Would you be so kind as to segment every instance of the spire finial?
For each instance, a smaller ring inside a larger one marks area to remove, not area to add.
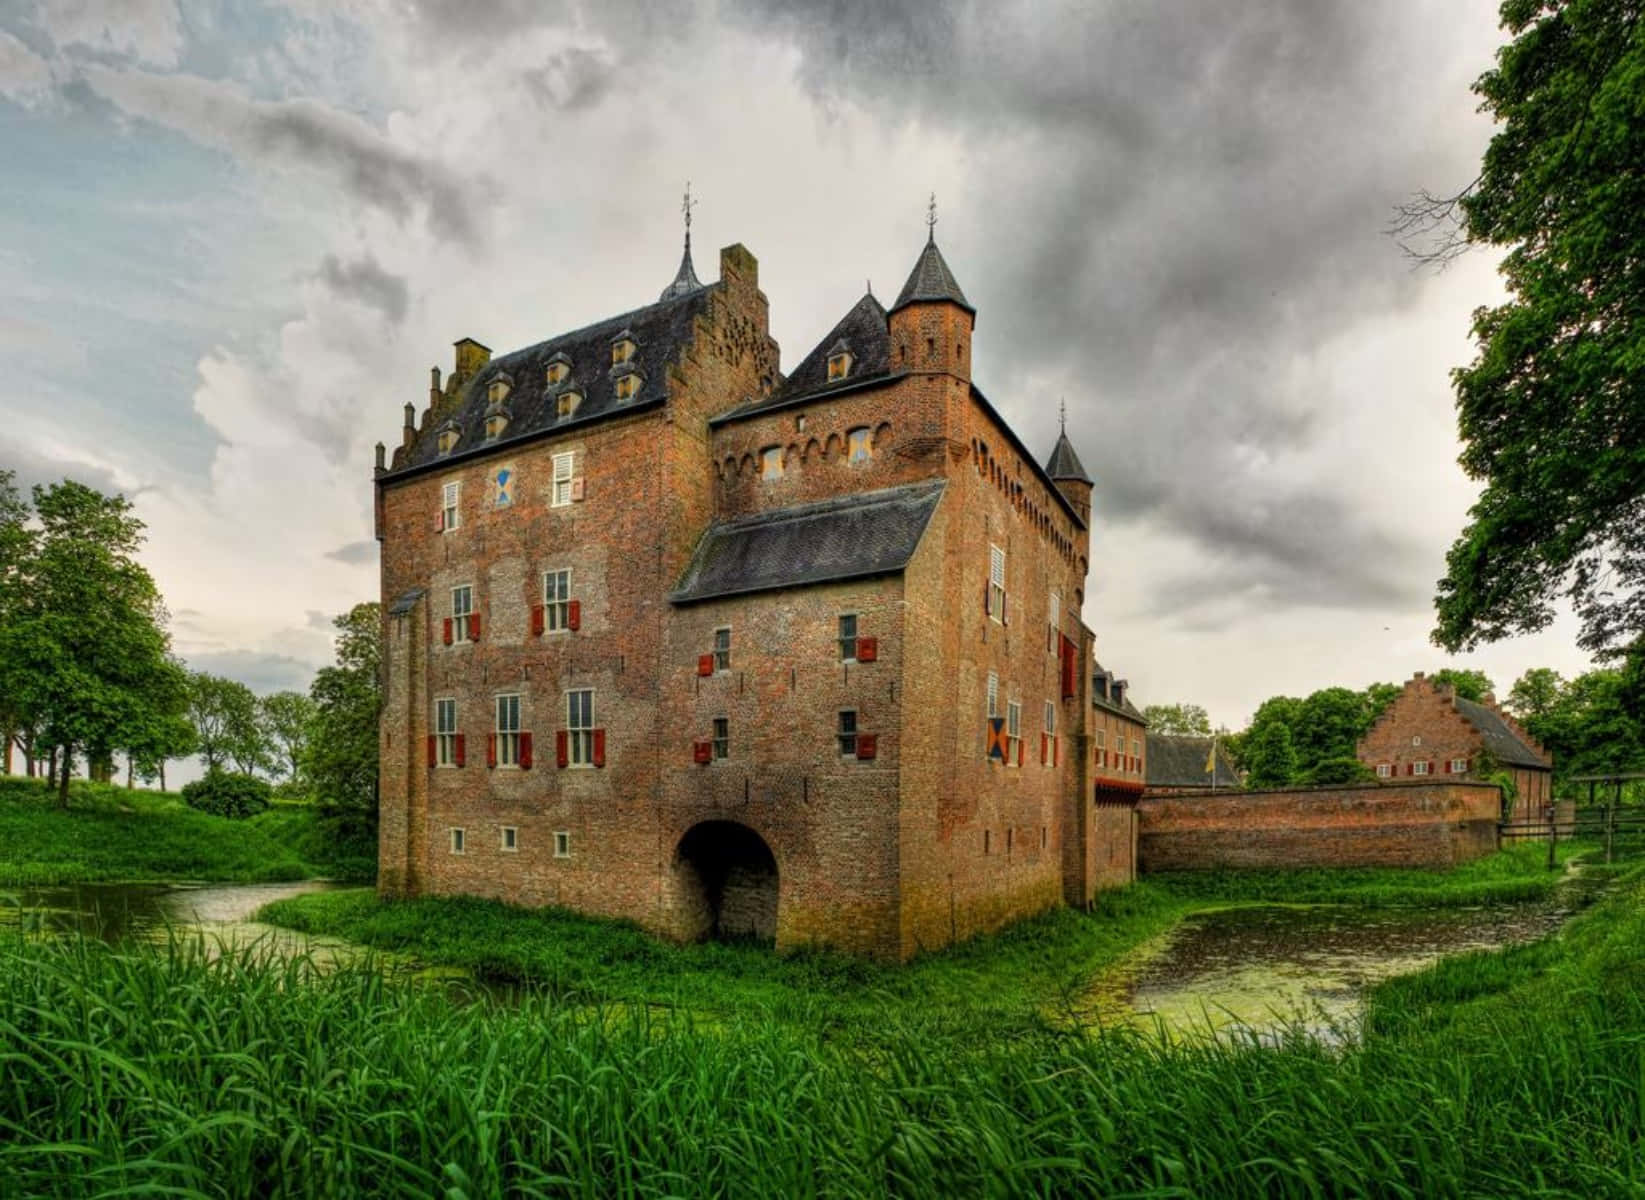
[[[929,200],[926,222],[928,229],[928,243],[934,243],[934,227],[937,222],[935,193],[931,192]]]
[[[866,291],[869,296],[873,296],[871,278],[866,279]]]
[[[1065,397],[1060,399],[1059,404],[1059,420],[1060,432],[1066,434],[1066,402]]]
[[[663,292],[658,300],[663,301],[689,294],[702,286],[695,275],[691,257],[691,211],[698,203],[690,194],[690,180],[686,184],[681,210],[684,221],[684,250],[679,270],[674,280]]]
[[[684,220],[685,238],[688,247],[690,239],[691,211],[698,201],[693,200],[690,193],[690,180],[686,183],[682,207],[682,212]]]

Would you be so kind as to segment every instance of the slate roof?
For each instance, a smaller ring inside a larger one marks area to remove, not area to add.
[[[914,302],[925,301],[950,301],[974,314],[975,310],[966,298],[932,237],[926,244],[895,304],[892,311]]]
[[[678,298],[697,290],[703,286],[696,276],[691,255],[689,230],[686,234],[684,250],[681,263],[675,278],[663,291],[659,297],[660,302]]]
[[[1046,465],[1046,472],[1052,480],[1073,480],[1089,484],[1093,483],[1080,461],[1064,431],[1059,434],[1058,440]]]
[[[715,418],[716,422],[838,391],[846,391],[891,378],[887,311],[871,293],[866,293],[828,333],[772,393]],[[851,372],[843,379],[830,382],[827,377],[827,361],[841,341],[845,343],[853,357]]]
[[[913,555],[945,486],[939,479],[762,513],[713,525],[705,532],[671,599],[676,603],[901,572]]]
[[[1146,785],[1150,788],[1211,788],[1214,777],[1204,769],[1215,739],[1195,736],[1151,734],[1147,742]],[[1216,750],[1214,787],[1236,789],[1241,788],[1241,779],[1219,745]]]
[[[692,336],[694,319],[706,309],[710,288],[703,287],[627,313],[621,314],[491,360],[464,384],[457,402],[445,401],[384,478],[391,478],[435,465],[498,449],[523,440],[661,404],[666,399],[666,370]],[[514,381],[503,407],[511,415],[508,427],[496,441],[485,440],[488,384],[504,373]],[[610,345],[625,330],[638,345],[632,362],[616,368],[611,364]],[[643,379],[633,399],[619,403],[615,395],[616,378],[637,369]],[[565,380],[551,388],[545,382],[550,361],[563,352],[572,366]],[[452,452],[441,456],[437,448],[437,430],[454,423],[462,435]],[[583,396],[573,415],[557,418],[557,396],[573,389]]]
[[[1520,738],[1500,715],[1486,706],[1456,696],[1455,701],[1456,711],[1472,724],[1481,734],[1487,752],[1499,762],[1506,764],[1551,769],[1550,764]]]
[[[1092,674],[1092,701],[1095,706],[1132,720],[1146,727],[1147,723],[1142,714],[1130,700],[1128,686],[1124,699],[1117,704],[1108,698],[1102,681],[1105,677],[1111,681],[1117,678],[1115,673],[1107,670],[1099,663],[1094,663]]]

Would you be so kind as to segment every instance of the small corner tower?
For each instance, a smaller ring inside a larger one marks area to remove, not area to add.
[[[1064,406],[1061,416],[1062,426],[1052,452],[1045,465],[1046,472],[1058,489],[1078,513],[1085,525],[1089,528],[1091,517],[1091,502],[1094,484],[1083,466],[1066,434]]]
[[[935,201],[933,196],[927,218],[928,240],[889,314],[891,369],[920,374],[947,374],[963,382],[970,382],[970,349],[976,311],[965,296],[934,240]]]

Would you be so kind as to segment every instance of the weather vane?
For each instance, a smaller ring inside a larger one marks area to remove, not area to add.
[[[690,181],[688,180],[686,185],[682,207],[686,234],[688,238],[691,222],[691,211],[697,202],[692,199],[690,192]]]
[[[928,205],[928,212],[926,220],[928,227],[928,240],[934,240],[934,227],[937,222],[935,193],[932,191]]]
[[[1065,434],[1066,430],[1066,404],[1065,397],[1060,399],[1059,404],[1059,419],[1060,431]]]

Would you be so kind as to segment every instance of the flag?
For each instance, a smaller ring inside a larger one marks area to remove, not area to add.
[[[1215,767],[1215,754],[1216,748],[1215,739],[1213,739],[1210,748],[1204,769],[1206,773],[1214,777]]]

